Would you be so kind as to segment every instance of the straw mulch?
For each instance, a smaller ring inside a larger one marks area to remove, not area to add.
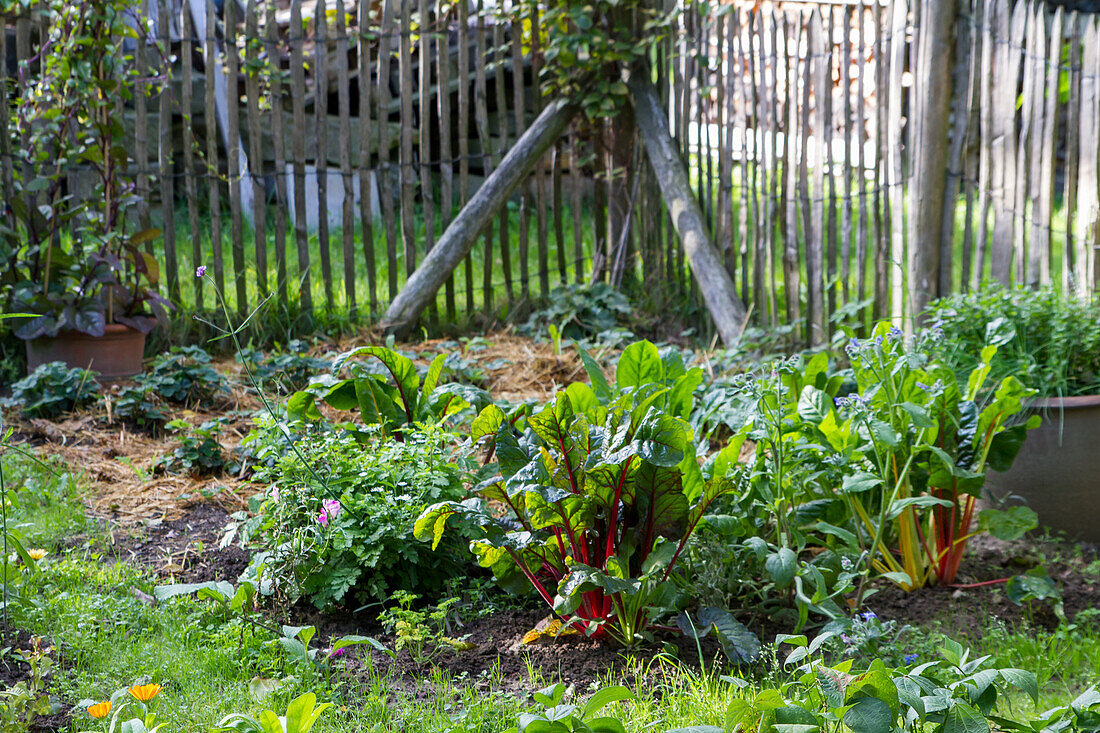
[[[244,478],[229,475],[207,478],[170,474],[156,468],[161,457],[172,452],[178,443],[173,435],[137,432],[112,419],[103,404],[56,421],[38,419],[20,420],[13,413],[7,423],[15,427],[17,439],[34,446],[43,454],[60,456],[80,476],[90,514],[123,525],[177,519],[193,503],[211,501],[232,513],[247,507],[247,498],[261,489]],[[516,402],[531,398],[544,401],[571,382],[588,379],[580,361],[572,350],[557,355],[550,344],[535,342],[506,333],[488,335],[480,348],[464,350],[463,358],[480,366],[487,375],[485,386],[496,398]],[[231,357],[214,365],[230,379],[232,393],[215,404],[174,409],[170,417],[183,419],[193,425],[240,410],[223,428],[220,441],[227,454],[236,447],[252,427],[248,415],[262,408],[246,381],[240,367]],[[396,346],[400,351],[418,353],[418,362],[426,363],[439,352],[463,351],[452,342],[437,340]],[[331,355],[355,346],[383,342],[366,335],[338,343],[320,344],[313,351],[318,355]]]

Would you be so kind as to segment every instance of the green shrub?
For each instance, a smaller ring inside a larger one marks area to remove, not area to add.
[[[1051,288],[1038,290],[1012,289],[996,286],[976,292],[959,294],[931,303],[928,320],[943,337],[932,348],[933,354],[950,365],[962,381],[980,362],[981,349],[988,344],[997,345],[998,353],[991,365],[991,384],[998,384],[1011,374],[1028,386],[1037,389],[1040,396],[1066,396],[1100,391],[1100,304],[1069,298]]]
[[[545,307],[532,313],[527,322],[518,329],[520,334],[535,337],[543,335],[550,326],[554,326],[563,337],[573,339],[591,338],[626,324],[634,312],[626,297],[618,290],[605,283],[597,283],[591,286],[572,284],[557,288],[550,293]]]
[[[69,368],[60,361],[41,365],[33,372],[12,386],[12,396],[2,401],[4,407],[19,407],[26,417],[52,418],[94,402],[100,393],[100,387],[95,380],[96,372],[78,368]]]
[[[220,393],[227,393],[229,389],[225,378],[210,365],[211,357],[203,348],[195,346],[172,347],[170,352],[158,355],[152,362],[147,373],[136,379],[140,385],[151,387],[161,398],[177,404],[193,405],[211,401]]]
[[[430,596],[441,591],[446,580],[465,573],[471,560],[463,532],[453,533],[445,543],[446,552],[434,554],[429,546],[413,538],[413,522],[428,503],[466,498],[464,462],[454,456],[454,439],[440,429],[428,427],[407,430],[401,443],[382,436],[379,426],[364,427],[356,437],[339,428],[317,426],[298,440],[298,447],[308,466],[289,448],[279,428],[272,426],[254,432],[246,441],[254,446],[259,460],[274,454],[275,464],[257,475],[272,484],[256,515],[244,528],[243,540],[261,552],[256,558],[283,593],[308,597],[318,608],[349,602],[365,604],[384,599],[397,589]],[[370,436],[365,445],[359,444],[365,433]]]
[[[161,409],[162,402],[155,388],[140,379],[136,384],[123,387],[110,395],[110,418],[121,420],[134,427],[151,431],[155,430],[168,421],[168,415]]]
[[[217,419],[202,423],[199,427],[193,428],[184,420],[173,420],[166,426],[171,430],[179,431],[179,445],[173,452],[163,457],[160,462],[167,471],[187,473],[195,478],[220,474],[226,467],[227,462],[225,453],[218,439],[223,421]]]

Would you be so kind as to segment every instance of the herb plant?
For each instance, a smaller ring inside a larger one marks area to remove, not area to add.
[[[1100,303],[1071,298],[1051,287],[1036,290],[990,286],[978,291],[954,295],[931,303],[927,318],[936,324],[943,337],[931,347],[935,355],[949,365],[963,378],[979,365],[981,349],[987,344],[996,345],[998,350],[990,365],[992,383],[997,384],[1011,374],[1046,398],[1096,393],[1100,387]]]
[[[425,594],[437,593],[448,579],[465,573],[471,558],[464,533],[457,533],[445,542],[446,552],[432,556],[428,547],[412,538],[412,523],[426,505],[443,500],[460,501],[466,497],[463,461],[456,453],[451,437],[438,428],[426,427],[407,431],[404,442],[388,441],[376,427],[362,426],[360,438],[369,436],[365,445],[339,428],[318,426],[298,438],[297,446],[314,471],[286,449],[286,436],[276,425],[252,434],[248,441],[259,445],[258,458],[262,461],[269,452],[277,459],[271,469],[261,469],[256,477],[271,484],[254,517],[240,528],[242,543],[256,545],[258,560],[281,591],[293,597],[306,596],[318,607],[351,602],[364,604],[387,599],[396,589]],[[322,476],[333,495],[317,484],[314,472]]]
[[[418,667],[427,664],[448,650],[458,652],[474,647],[465,641],[465,637],[458,639],[447,636],[446,623],[448,611],[459,600],[453,597],[441,601],[431,608],[419,609],[413,607],[419,596],[405,591],[396,591],[391,599],[395,604],[381,613],[378,618],[387,629],[396,635],[395,653],[405,649]]]
[[[50,362],[39,366],[35,371],[12,385],[12,395],[0,403],[7,407],[19,407],[25,417],[53,418],[94,402],[99,396],[100,388],[95,379],[98,373],[80,368],[70,368],[61,362]]]
[[[359,420],[366,425],[376,424],[400,442],[416,423],[443,420],[471,406],[471,402],[488,402],[487,396],[482,390],[466,385],[440,383],[445,368],[446,354],[436,355],[422,380],[413,361],[406,356],[385,347],[372,346],[355,349],[340,355],[333,364],[333,374],[337,374],[346,366],[353,376],[335,382],[323,389],[321,396],[324,402],[339,411],[359,410]],[[301,391],[292,395],[287,403],[287,412],[297,419],[320,420],[321,415],[316,405],[316,395],[311,391]],[[371,363],[351,362],[352,358],[360,355],[372,357]],[[348,424],[352,433],[366,439],[366,435]]]

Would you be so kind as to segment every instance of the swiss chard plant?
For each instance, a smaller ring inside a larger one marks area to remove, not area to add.
[[[317,395],[331,407],[341,411],[358,410],[362,424],[378,424],[388,434],[401,442],[408,430],[418,423],[441,421],[468,408],[474,403],[489,401],[484,391],[471,386],[453,383],[440,384],[445,368],[446,354],[440,354],[431,363],[422,379],[414,362],[406,356],[386,347],[369,346],[357,348],[342,354],[333,362],[332,373],[339,374],[346,366],[351,375],[342,379],[331,379],[310,389],[293,393],[287,404],[288,414],[297,419],[316,420],[322,418],[316,403]],[[353,357],[370,356],[376,363],[353,362]]]
[[[505,587],[530,584],[557,614],[568,617],[590,635],[607,635],[627,646],[643,638],[659,610],[674,606],[675,586],[670,580],[673,568],[708,507],[734,485],[723,478],[705,482],[696,461],[690,427],[664,407],[679,405],[665,380],[665,367],[652,344],[627,350],[620,361],[614,388],[600,376],[593,388],[575,383],[536,413],[521,410],[509,417],[497,406],[488,406],[473,422],[472,441],[486,447],[497,473],[477,487],[478,497],[461,502],[442,502],[429,507],[416,522],[416,537],[439,543],[449,518],[457,514],[479,526],[483,536],[471,543],[481,565],[490,569]],[[686,391],[687,407],[690,411],[691,391]],[[739,445],[728,449],[736,456]]]
[[[738,500],[742,517],[764,516],[757,537],[742,533],[764,559],[765,570],[779,589],[789,589],[805,624],[807,609],[837,616],[839,596],[856,587],[856,606],[868,595],[867,576],[871,569],[907,589],[954,582],[966,544],[975,531],[987,531],[1002,539],[1015,539],[1036,525],[1035,514],[1024,506],[978,512],[976,502],[989,469],[1006,470],[1036,418],[1024,419],[1024,402],[1032,393],[1012,376],[991,388],[986,386],[994,345],[983,350],[982,362],[961,385],[950,368],[928,357],[924,340],[936,337],[931,331],[918,335],[916,343],[907,344],[900,331],[884,323],[865,342],[853,339],[848,349],[852,371],[831,373],[826,355],[777,363],[766,374],[743,386],[752,399],[750,417],[740,432],[755,448],[745,463],[714,462],[714,473],[748,481],[750,489]]]
[[[867,549],[874,565],[905,588],[953,583],[976,520],[977,529],[1007,540],[1019,537],[1037,525],[1036,515],[1029,508],[987,509],[976,516],[976,504],[989,469],[1004,471],[1011,465],[1029,429],[1039,426],[1039,416],[1024,417],[1025,401],[1035,393],[1010,375],[993,388],[985,388],[997,346],[984,347],[980,363],[961,385],[947,366],[928,359],[918,345],[910,349],[899,331],[881,323],[868,342],[851,341],[849,352],[859,393],[842,402],[840,411],[826,410],[818,425],[828,443],[862,468],[847,476],[841,488],[870,539]],[[917,339],[933,337],[927,332]]]

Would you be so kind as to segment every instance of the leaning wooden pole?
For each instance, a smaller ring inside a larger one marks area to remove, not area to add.
[[[644,73],[631,73],[628,85],[634,107],[637,127],[640,131],[665,202],[697,283],[723,343],[728,347],[734,346],[739,340],[747,321],[747,311],[737,294],[736,287],[711,239],[702,211],[690,186],[689,178],[668,127],[666,110],[661,105],[657,91]]]
[[[535,121],[511,148],[503,160],[457,215],[391,303],[380,324],[384,331],[401,336],[408,333],[449,276],[469,252],[482,231],[546,152],[562,135],[580,108],[570,100],[559,99],[547,105]]]

